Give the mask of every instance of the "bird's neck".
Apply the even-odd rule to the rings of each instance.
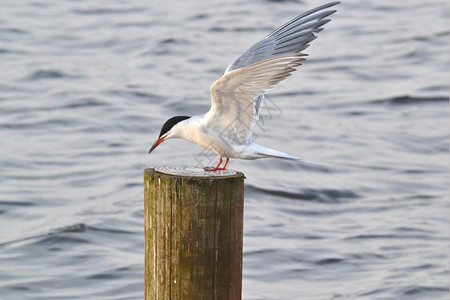
[[[181,129],[180,131],[180,135],[179,137],[184,139],[198,143],[199,136],[203,133],[204,133],[205,129],[204,125],[203,118],[204,115],[200,115],[198,116],[194,116],[186,120],[180,124]]]

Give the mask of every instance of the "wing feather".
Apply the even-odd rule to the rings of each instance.
[[[323,26],[330,21],[327,17],[336,12],[336,10],[327,10],[327,9],[340,3],[341,2],[331,2],[308,11],[296,17],[272,32],[265,38],[251,46],[232,62],[226,69],[225,73],[254,63],[271,57],[300,52],[308,47],[310,42],[316,38],[315,34],[321,31]]]
[[[258,118],[264,100],[264,96],[270,89],[281,81],[290,76],[306,55],[301,52],[316,38],[315,34],[323,30],[323,26],[331,20],[326,18],[337,11],[327,9],[340,3],[336,1],[315,8],[296,17],[275,30],[262,40],[253,45],[245,51],[228,66],[224,75],[211,85],[212,106],[210,110],[205,116],[205,121],[209,123],[206,127],[230,142],[238,144],[247,144],[251,139],[251,134],[254,124]]]
[[[234,144],[247,144],[251,139],[251,135],[257,113],[254,100],[260,95],[264,95],[272,88],[281,81],[291,75],[301,63],[307,54],[291,54],[269,58],[239,69],[228,72],[211,85],[211,91],[212,105],[210,111],[205,115],[205,119],[208,124],[206,127],[218,134],[224,139]]]

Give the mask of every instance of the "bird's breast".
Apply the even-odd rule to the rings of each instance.
[[[227,142],[226,136],[221,132],[214,126],[209,126],[212,124],[204,124],[203,119],[200,118],[189,124],[188,128],[184,131],[182,138],[193,142],[204,148],[217,154],[223,157],[236,157],[235,149],[234,148],[228,140]]]

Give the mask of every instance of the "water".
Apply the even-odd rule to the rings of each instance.
[[[146,155],[163,122],[171,116],[205,113],[209,107],[209,87],[237,55],[281,24],[324,1],[115,1],[3,1],[0,17],[0,299],[142,299],[144,287],[143,168],[167,164],[212,165],[215,161],[198,147],[180,139],[165,142],[150,156]],[[310,56],[297,73],[274,89],[263,111],[263,121],[257,129],[257,143],[312,160],[333,163],[332,167],[307,166],[278,160],[241,161],[231,160],[230,167],[246,173],[243,293],[245,299],[448,299],[449,206],[448,193],[449,171],[449,1],[373,1],[345,1],[308,50]]]

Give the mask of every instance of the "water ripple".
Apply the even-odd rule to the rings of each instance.
[[[267,189],[250,185],[246,185],[246,189],[251,193],[253,192],[258,193],[286,198],[295,200],[316,201],[326,203],[337,203],[350,200],[348,199],[355,199],[359,197],[357,193],[351,191],[341,190],[325,189],[317,190],[305,189],[300,193],[295,193],[289,192],[282,190],[275,190]]]
[[[170,140],[149,157],[146,153],[165,120],[174,115],[206,113],[210,105],[209,86],[222,74],[227,65],[245,49],[290,18],[312,7],[310,3],[295,0],[237,1],[128,1],[11,1],[1,7],[0,30],[0,216],[0,299],[142,299],[144,294],[144,243],[142,170],[150,166],[195,164],[201,149],[185,141]],[[448,67],[448,3],[439,0],[379,1],[342,1],[332,20],[306,51],[310,55],[301,68],[269,94],[261,123],[256,128],[255,141],[270,148],[334,164],[326,169],[273,160],[232,161],[232,166],[246,173],[243,279],[243,300],[299,299],[327,299],[448,299],[449,174],[448,161],[449,112]]]

